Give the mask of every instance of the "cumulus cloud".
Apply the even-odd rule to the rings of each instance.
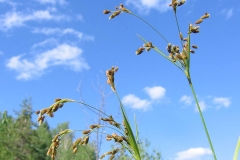
[[[191,105],[193,100],[191,96],[183,95],[180,99],[179,101],[184,103],[184,104],[189,106],[190,105]]]
[[[51,4],[55,5],[58,4],[63,5],[68,3],[64,0],[36,0],[39,2],[43,4]]]
[[[84,69],[89,69],[89,67],[85,60],[82,57],[82,51],[80,48],[66,44],[61,44],[54,48],[41,53],[29,59],[23,58],[24,55],[15,56],[11,58],[8,60],[6,65],[8,68],[17,72],[17,79],[28,80],[39,77],[43,74],[44,74],[47,69],[52,66],[57,66],[62,65],[66,66],[75,71],[80,71]]]
[[[175,158],[173,159],[176,160],[200,160],[205,156],[210,155],[212,154],[211,150],[207,148],[203,148],[199,147],[200,148],[191,148],[185,151],[182,151],[177,153]]]
[[[231,102],[230,98],[221,97],[217,97],[213,99],[213,103],[217,105],[217,109],[224,107],[227,108],[230,106]]]
[[[155,100],[160,99],[164,97],[166,92],[166,89],[160,86],[156,86],[152,87],[146,87],[144,88],[145,92],[149,95],[152,100]]]
[[[127,106],[129,106],[129,107],[134,109],[138,109],[141,110],[139,109],[145,110],[149,109],[151,105],[151,102],[145,99],[141,99],[134,95],[135,94],[130,94],[125,96],[124,96],[122,100],[122,103]]]
[[[60,20],[66,20],[70,19],[66,16],[64,15],[59,15],[53,14],[51,9],[46,9],[48,10],[41,10],[33,11],[27,14],[22,12],[12,11],[5,13],[7,14],[1,15],[0,16],[0,28],[1,30],[5,30],[10,29],[14,27],[18,27],[26,25],[26,22],[31,21],[51,20],[59,21]]]
[[[151,99],[142,99],[133,94],[129,94],[123,97],[122,102],[125,105],[131,108],[136,109],[143,110],[145,111],[151,108],[151,105],[157,102],[159,101],[157,100],[164,98],[166,91],[166,89],[160,86],[155,86],[153,87],[145,87],[144,90],[146,93],[150,98]]]
[[[137,9],[140,13],[144,13],[146,14],[152,9],[158,10],[160,12],[165,12],[169,9],[170,9],[169,5],[171,2],[171,0],[126,0],[126,4],[129,5],[131,5]]]
[[[55,34],[60,35],[64,35],[69,34],[74,35],[78,38],[82,40],[94,40],[94,37],[92,36],[86,35],[81,32],[75,30],[71,28],[59,29],[61,28],[36,28],[31,32],[36,33],[40,33],[48,35],[51,35]]]

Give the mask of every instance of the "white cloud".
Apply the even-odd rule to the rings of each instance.
[[[0,0],[0,3],[6,3],[12,6],[16,6],[16,3],[13,2],[9,0]]]
[[[54,5],[58,4],[63,5],[68,3],[64,0],[36,0],[39,2],[43,4],[49,4],[49,3]]]
[[[207,103],[206,105],[205,101],[199,101],[199,105],[201,109],[201,111],[205,111],[206,109],[207,107],[208,109]],[[195,111],[198,111],[198,108],[196,104],[195,107]]]
[[[152,87],[146,87],[144,88],[145,92],[149,95],[152,100],[155,100],[160,99],[164,97],[166,92],[166,89],[160,86],[156,86]]]
[[[227,9],[223,9],[221,12],[224,16],[225,14],[225,19],[228,19],[233,16],[233,8],[232,8],[228,10]]]
[[[171,2],[171,0],[126,0],[126,4],[128,5],[132,5],[139,10],[140,13],[145,13],[147,14],[151,9],[155,9],[159,11],[160,12],[165,12],[169,9],[171,9],[171,7],[169,7],[169,5]]]
[[[176,160],[200,160],[205,156],[210,155],[212,154],[211,150],[207,148],[203,148],[199,147],[200,148],[191,148],[185,151],[182,151],[177,153],[175,158],[173,159]]]
[[[83,69],[89,69],[88,65],[82,57],[81,54],[82,54],[82,50],[80,48],[66,44],[62,44],[50,50],[41,53],[37,55],[31,59],[25,59],[24,60],[23,55],[15,56],[9,59],[6,65],[9,69],[14,70],[18,73],[17,78],[18,79],[28,80],[31,79],[39,77],[50,67],[53,66],[62,65],[66,66],[75,71],[80,71]]]
[[[57,40],[53,38],[48,38],[50,39],[47,39],[41,42],[37,43],[32,46],[33,49],[39,47],[52,46],[57,44],[59,42]]]
[[[193,100],[191,96],[183,95],[180,99],[179,101],[184,103],[184,104],[189,106],[190,105],[191,105]]]
[[[217,97],[213,99],[213,103],[218,105],[217,108],[218,109],[223,107],[228,108],[230,106],[231,102],[232,101],[228,98],[222,97]]]
[[[82,40],[92,40],[93,42],[94,38],[93,36],[86,35],[81,32],[75,30],[71,28],[62,29],[58,28],[44,28],[38,29],[40,28],[36,28],[31,32],[36,33],[40,33],[48,35],[54,34],[61,35],[71,34],[76,36],[78,38]]]
[[[66,16],[64,15],[54,15],[51,13],[52,9],[50,8],[47,10],[42,10],[32,11],[31,13],[27,14],[20,12],[12,11],[0,16],[0,29],[5,30],[9,29],[13,27],[15,27],[24,26],[26,22],[31,21],[51,20],[59,21],[60,20],[66,20],[70,19]]]
[[[230,19],[228,18],[232,17],[233,13],[233,9],[232,9],[228,10],[228,11],[226,15],[226,19]]]
[[[79,15],[76,15],[76,19],[82,21],[83,21],[83,16],[81,14],[77,14]]]
[[[125,96],[124,96],[122,100],[122,103],[125,105],[130,107],[134,109],[139,109],[146,110],[150,108],[151,104],[151,102],[147,100],[143,99],[145,100],[143,100],[132,94],[130,94]]]

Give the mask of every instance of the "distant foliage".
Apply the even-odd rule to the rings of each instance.
[[[46,153],[53,137],[52,134],[55,132],[68,127],[68,123],[64,123],[59,125],[56,129],[51,130],[47,122],[44,122],[40,127],[34,122],[32,120],[32,115],[33,113],[31,99],[24,99],[21,105],[21,111],[15,111],[16,116],[9,115],[7,111],[0,111],[0,160],[50,160],[50,157],[46,155]],[[76,159],[77,160],[81,159],[88,160],[95,160],[95,155],[94,151],[91,147],[87,146],[83,146],[78,154],[74,155],[69,153],[69,147],[67,152],[64,146],[68,145],[72,145],[73,135],[69,135],[64,138],[63,144],[61,148],[61,155],[56,158],[56,160],[72,160]]]

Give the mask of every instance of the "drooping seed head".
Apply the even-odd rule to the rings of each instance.
[[[141,47],[137,49],[136,54],[139,55],[142,53],[144,53],[142,52],[146,49],[142,47]]]
[[[84,134],[88,134],[92,131],[90,130],[85,130],[81,133]]]
[[[194,50],[190,50],[191,53],[195,53],[195,51]]]
[[[168,43],[168,44],[166,48],[169,53],[171,53],[171,49],[172,47],[171,43]]]
[[[108,10],[104,10],[103,12],[104,14],[108,14],[112,12]]]
[[[181,0],[178,4],[178,6],[180,6],[184,4],[185,2],[185,0]]]
[[[35,113],[38,115],[40,112],[38,109]]]
[[[203,19],[201,18],[194,23],[197,24],[198,24],[202,23]]]
[[[61,100],[61,98],[58,98],[54,99],[54,102],[57,102]]]
[[[206,13],[201,17],[201,19],[205,19],[210,17],[210,14]]]
[[[99,128],[101,126],[96,124],[94,125],[90,125],[90,129],[92,129]]]
[[[89,136],[86,136],[83,141],[85,143],[83,144],[88,144],[89,138]]]
[[[112,19],[117,16],[121,13],[121,10],[117,10],[119,11],[115,11],[109,18],[110,19]]]
[[[180,35],[179,35],[181,40],[183,40],[183,36],[181,32],[180,31]]]
[[[73,149],[73,154],[75,154],[77,152],[78,148],[77,147]]]
[[[192,48],[197,49],[198,49],[198,46],[196,45],[192,45]]]

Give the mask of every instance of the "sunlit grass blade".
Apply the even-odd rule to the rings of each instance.
[[[119,97],[116,91],[115,93],[119,101],[121,110],[122,112],[123,117],[124,121],[124,123],[128,132],[128,136],[130,145],[132,148],[134,152],[134,154],[133,155],[136,160],[141,160],[141,158],[138,146],[134,135],[131,127],[127,118],[127,116],[125,110]]]
[[[233,160],[238,160],[238,158],[240,147],[240,137],[239,137],[236,147],[233,158]]]

